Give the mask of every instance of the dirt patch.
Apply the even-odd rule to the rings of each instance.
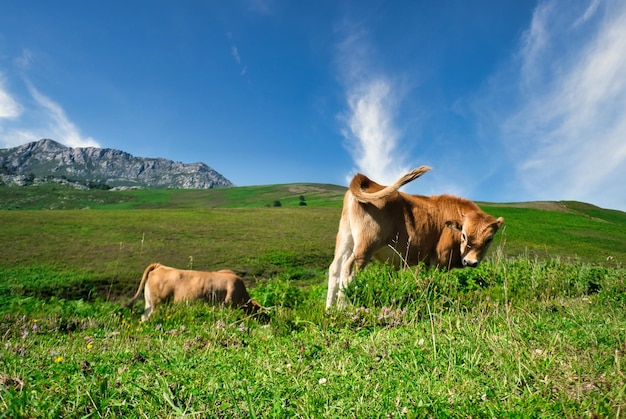
[[[534,201],[530,202],[508,203],[492,203],[484,204],[493,207],[500,207],[523,208],[534,209],[550,211],[565,212],[572,212],[565,203],[561,202],[549,201]]]
[[[331,196],[344,193],[344,191],[339,187],[335,187],[332,189],[330,189],[321,185],[307,184],[295,184],[287,186],[289,191],[295,194],[314,194],[320,196]]]

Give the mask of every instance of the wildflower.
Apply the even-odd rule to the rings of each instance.
[[[244,323],[241,323],[241,324],[238,328],[237,330],[241,332],[244,332],[246,328]]]
[[[59,356],[53,361],[58,364],[58,363],[62,362],[64,358],[62,357],[64,356]]]
[[[327,380],[327,379],[323,377],[319,379],[318,382],[321,386],[322,385],[326,384]]]
[[[90,350],[92,349],[93,345],[92,343],[88,343],[87,345],[87,349]]]

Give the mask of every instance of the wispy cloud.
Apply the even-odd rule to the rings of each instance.
[[[50,138],[72,147],[99,146],[98,142],[92,138],[81,134],[79,129],[69,118],[62,106],[40,92],[28,78],[26,74],[37,66],[36,56],[28,49],[23,49],[21,55],[13,60],[13,71],[20,75],[11,79],[4,75],[11,72],[3,73],[0,69],[0,147],[13,147],[43,138]]]
[[[44,127],[47,133],[46,137],[50,137],[70,147],[100,147],[97,141],[90,137],[82,136],[77,126],[70,120],[61,106],[40,92],[31,84],[29,84],[29,90],[33,98],[43,111],[46,117],[46,126]]]
[[[6,87],[6,82],[4,77],[0,72],[0,147],[12,147],[17,146],[29,141],[33,137],[29,136],[29,132],[22,129],[15,129],[14,126],[24,112],[24,108]]]
[[[403,96],[399,86],[393,82],[392,78],[380,71],[375,71],[370,55],[371,47],[366,40],[365,32],[357,28],[345,26],[342,41],[337,44],[337,54],[336,59],[344,89],[347,109],[338,117],[343,125],[342,132],[347,141],[346,147],[357,167],[356,169],[378,182],[385,184],[391,183],[406,170],[403,159],[396,148],[402,136],[394,118],[397,107]]]
[[[596,12],[602,1],[603,0],[592,0],[589,6],[583,14],[574,22],[573,26],[575,27],[583,24],[591,18]]]
[[[21,55],[14,60],[15,65],[22,71],[26,71],[30,68],[34,61],[33,53],[29,49],[25,48],[24,48]]]
[[[2,119],[14,119],[18,117],[22,112],[22,108],[16,100],[12,96],[5,87],[5,83],[3,75],[0,72],[0,124]]]
[[[247,65],[242,65],[242,60],[239,51],[238,47],[236,45],[232,44],[231,45],[231,55],[236,63],[240,68],[240,75],[242,76],[246,75],[247,71]],[[227,34],[228,38],[231,42],[232,43],[232,39],[233,37],[232,32],[228,32]]]
[[[0,76],[0,148],[13,147],[43,138],[50,138],[71,147],[100,147],[99,143],[91,137],[83,136],[77,126],[70,120],[62,107],[39,91],[30,83],[26,83],[30,95],[34,101],[31,105],[27,106],[18,101],[17,96],[11,95],[5,87],[4,80]]]
[[[501,138],[505,143],[516,166],[516,185],[526,191],[528,199],[569,199],[584,200],[604,206],[626,208],[626,193],[622,181],[626,176],[626,3],[619,1],[593,1],[584,9],[577,9],[558,0],[541,1],[534,12],[532,22],[523,37],[512,67],[517,69],[517,89],[505,91],[518,95],[513,108],[497,115]],[[503,80],[511,81],[504,76],[493,86],[494,90],[505,89]]]
[[[231,54],[235,60],[237,64],[241,64],[241,59],[239,54],[238,49],[236,46],[232,46],[231,49]]]

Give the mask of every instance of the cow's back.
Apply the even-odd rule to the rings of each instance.
[[[146,286],[149,287],[152,299],[157,303],[168,300],[172,298],[176,298],[176,290],[181,277],[181,270],[161,265],[149,273],[149,275]]]

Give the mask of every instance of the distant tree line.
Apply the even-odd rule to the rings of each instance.
[[[304,196],[302,194],[299,198],[299,206],[306,206],[307,204]],[[280,200],[275,200],[272,205],[274,207],[281,207],[282,205],[282,204]]]

